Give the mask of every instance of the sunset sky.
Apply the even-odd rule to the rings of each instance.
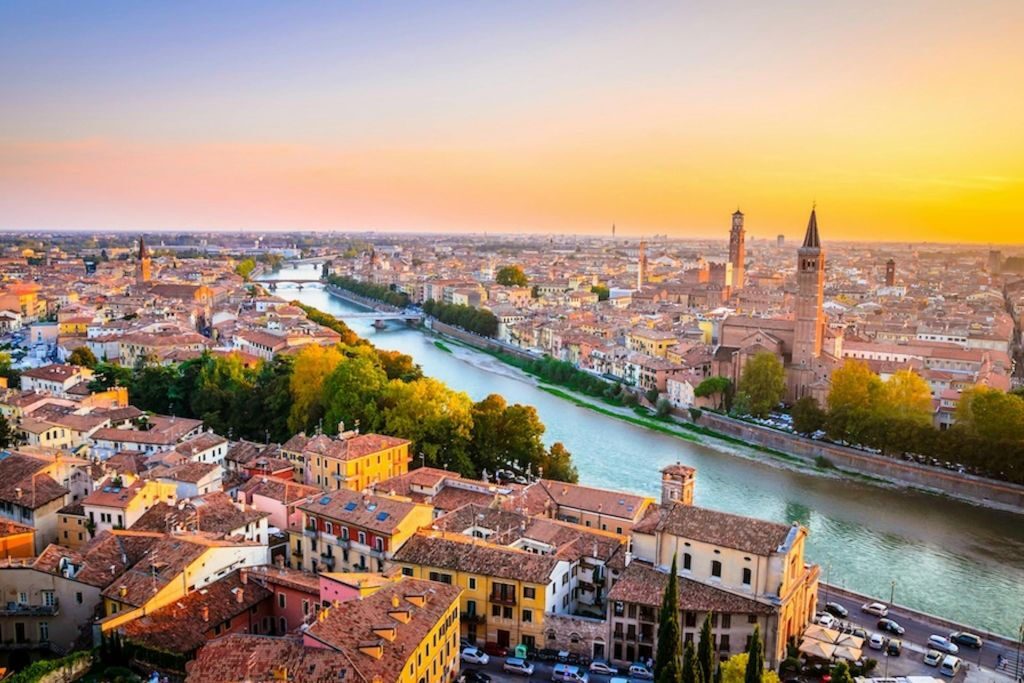
[[[614,221],[622,235],[726,236],[731,212],[741,206],[753,237],[798,236],[816,199],[824,238],[1024,243],[1024,2],[979,0],[626,2],[229,2],[57,2],[0,2],[0,229],[301,229],[607,233]]]

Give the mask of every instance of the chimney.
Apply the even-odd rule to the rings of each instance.
[[[241,584],[246,585],[248,577],[248,568],[241,568],[239,572],[239,577]]]
[[[399,607],[400,603],[400,600],[397,594],[393,594],[391,599],[392,607],[395,608]]]
[[[21,499],[22,495],[22,491],[23,492],[21,487],[16,487],[15,489],[16,495],[18,499]]]
[[[201,610],[202,618],[204,622],[209,622],[209,606],[204,605]]]
[[[240,588],[238,588],[236,592],[236,599],[237,603],[243,603],[244,601],[244,589]]]

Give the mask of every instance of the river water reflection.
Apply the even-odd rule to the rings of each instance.
[[[489,356],[456,346],[451,354],[436,347],[429,336],[392,322],[385,330],[374,330],[367,319],[349,321],[353,329],[379,347],[409,353],[427,373],[477,400],[491,393],[501,393],[508,401],[534,405],[547,428],[545,442],[562,441],[571,452],[583,483],[658,496],[660,468],[677,460],[697,468],[696,504],[787,523],[796,521],[810,529],[807,552],[831,583],[888,600],[894,579],[896,603],[1014,637],[1024,616],[1024,516],[982,508],[923,493],[886,489],[862,483],[829,479],[783,470],[646,429],[584,409],[542,391],[515,370]],[[298,300],[341,317],[358,309],[317,287],[280,286],[278,296]],[[313,272],[308,266],[298,270],[282,270],[273,276],[308,276]]]

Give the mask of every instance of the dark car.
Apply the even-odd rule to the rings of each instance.
[[[461,672],[459,679],[462,683],[490,683],[492,679],[488,674],[482,671],[474,669],[468,669]]]
[[[886,654],[890,656],[900,656],[902,649],[902,644],[901,640],[893,638],[889,640],[886,646]]]
[[[903,635],[905,632],[905,628],[892,619],[884,618],[877,621],[877,626],[880,630],[897,635]]]
[[[949,635],[949,640],[958,644],[977,649],[981,648],[983,644],[983,640],[978,636],[972,633],[966,632],[955,632]]]
[[[536,655],[534,659],[547,662],[552,662],[557,661],[559,653],[557,650],[546,648],[537,651]]]
[[[824,609],[829,613],[840,618],[846,618],[849,614],[848,610],[841,604],[834,602],[826,602]]]
[[[508,653],[508,648],[492,641],[484,644],[482,650],[491,656],[505,657]]]

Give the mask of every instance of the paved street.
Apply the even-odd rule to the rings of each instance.
[[[936,669],[923,664],[922,659],[928,637],[933,634],[948,636],[952,630],[895,607],[890,609],[889,617],[905,628],[906,632],[901,638],[904,644],[904,654],[899,657],[889,658],[889,673],[905,675],[911,673],[937,675]],[[960,646],[959,656],[972,668],[980,666],[990,670],[997,669],[999,656],[1004,657],[1011,661],[1016,657],[1016,648],[1006,647],[998,643],[986,641],[980,650]],[[820,605],[822,609],[826,601],[839,603],[849,610],[848,622],[864,627],[870,633],[877,632],[877,618],[861,611],[862,600],[826,592],[823,588],[820,592]],[[879,674],[884,673],[885,657],[878,652],[865,650],[880,661]]]

